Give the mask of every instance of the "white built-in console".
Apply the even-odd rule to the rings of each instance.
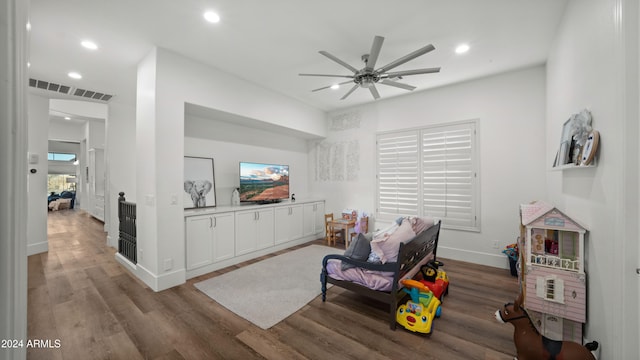
[[[221,206],[210,208],[185,210],[186,272],[187,279],[191,278],[273,252],[317,239],[324,236],[324,200],[298,200],[294,202],[289,202],[261,205]]]

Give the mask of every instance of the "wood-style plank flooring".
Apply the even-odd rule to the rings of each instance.
[[[28,339],[50,340],[51,349],[28,348],[28,359],[324,359],[513,359],[515,348],[512,342],[512,325],[496,323],[493,314],[497,308],[514,299],[518,288],[517,281],[507,270],[442,259],[451,282],[449,294],[445,299],[441,318],[436,319],[433,332],[430,336],[420,336],[399,328],[395,332],[389,329],[384,305],[335,287],[329,290],[327,302],[323,303],[319,297],[285,320],[268,330],[261,329],[224,308],[196,289],[194,283],[246,265],[242,264],[189,280],[186,284],[156,293],[132,276],[114,260],[115,250],[107,246],[102,223],[75,209],[49,213],[48,228],[49,252],[28,257]],[[269,304],[260,304],[258,295],[256,305],[268,310]],[[55,340],[59,340],[60,348],[55,348]]]

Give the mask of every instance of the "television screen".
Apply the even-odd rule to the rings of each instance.
[[[256,202],[263,203],[276,202],[289,197],[289,165],[265,164],[245,162],[240,162],[239,166],[240,180],[240,202]]]

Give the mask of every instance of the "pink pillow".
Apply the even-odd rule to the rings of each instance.
[[[411,223],[406,219],[404,219],[399,227],[391,234],[386,233],[376,236],[371,242],[371,248],[378,256],[381,259],[382,263],[393,262],[397,261],[400,243],[406,243],[414,238],[416,235],[412,228]]]
[[[423,231],[429,228],[434,225],[435,222],[433,218],[429,217],[411,217],[409,219],[411,223],[413,230],[415,234],[419,234]]]

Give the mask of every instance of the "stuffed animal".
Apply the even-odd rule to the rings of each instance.
[[[514,327],[514,342],[516,347],[518,360],[552,360],[556,359],[571,360],[596,360],[595,353],[599,345],[596,341],[591,342],[583,346],[575,342],[567,341],[557,341],[549,339],[541,335],[535,327],[528,314],[522,305],[522,294],[519,294],[514,303],[506,303],[503,308],[496,311],[495,316],[498,321],[502,323],[511,323]]]

